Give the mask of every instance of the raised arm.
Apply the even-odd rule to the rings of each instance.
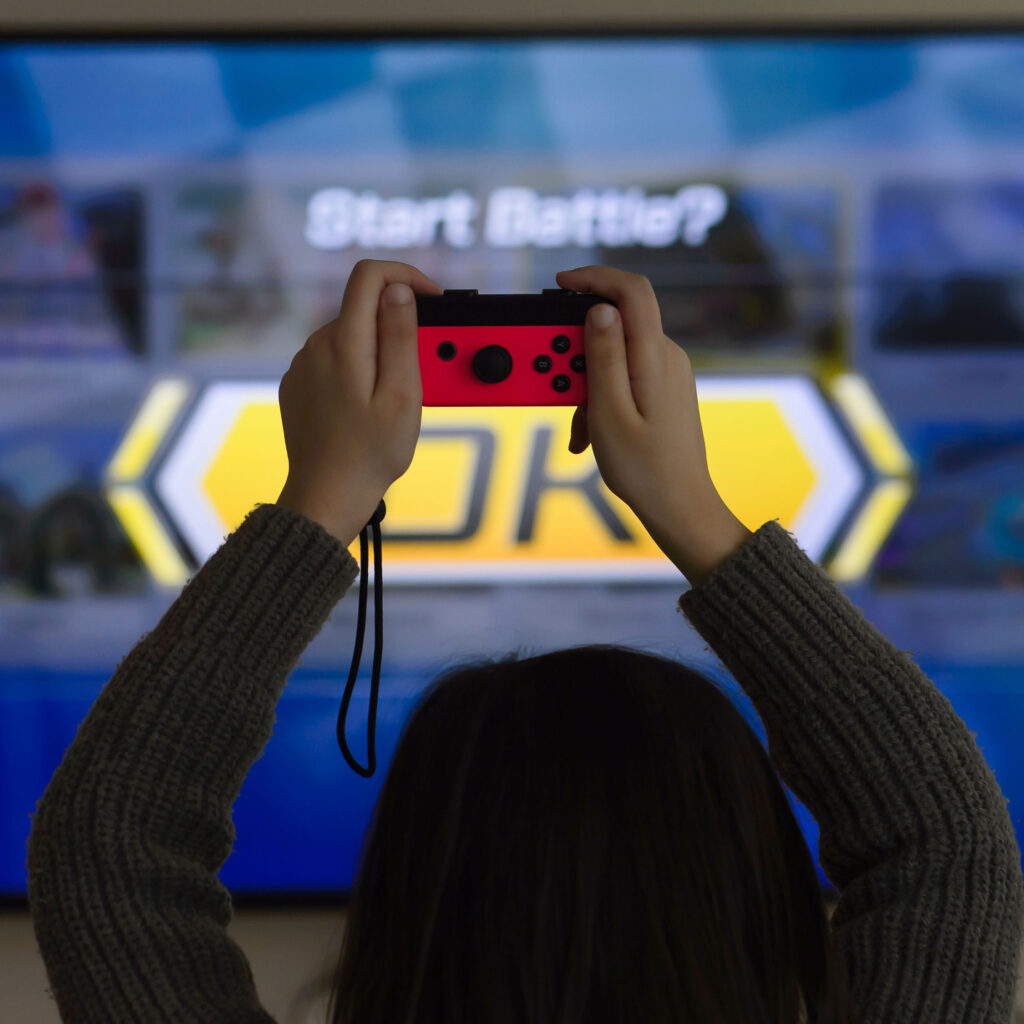
[[[442,290],[412,266],[361,260],[350,278],[339,317],[312,334],[281,381],[280,396],[289,460],[289,478],[277,504],[256,508],[199,571],[150,634],[139,641],[101,692],[37,805],[28,844],[29,899],[36,934],[62,1019],[103,1024],[114,1021],[270,1024],[243,953],[225,932],[231,913],[230,895],[216,877],[235,840],[230,811],[248,770],[271,736],[276,704],[291,670],[359,571],[348,549],[390,485],[411,462],[419,425],[415,306],[389,304],[384,293],[390,283],[436,294]]]
[[[588,324],[585,337],[590,403],[575,416],[570,450],[582,452],[590,441],[607,486],[632,508],[658,545],[694,585],[678,605],[749,695],[766,729],[770,755],[779,774],[818,821],[820,864],[841,895],[831,925],[849,976],[852,997],[865,1023],[1006,1024],[1012,1009],[1024,909],[1020,853],[1004,797],[971,734],[948,702],[906,653],[893,648],[774,520],[751,534],[720,499],[708,473],[694,378],[686,354],[663,334],[655,295],[647,279],[602,266],[557,275],[558,284],[612,298],[620,312],[606,327]]]
[[[840,894],[831,925],[851,983],[851,997],[866,1021],[928,1021],[946,1024],[1006,1024],[1012,1012],[1024,908],[1020,852],[1002,791],[964,722],[907,653],[894,648],[774,520],[763,526],[699,585],[682,596],[678,605],[750,697],[766,730],[772,764],[818,822],[820,865]]]
[[[231,895],[216,876],[236,840],[230,812],[245,777],[271,736],[277,702],[292,668],[359,571],[349,552],[315,523],[273,504],[255,509],[186,586],[152,632],[141,638],[101,691],[37,805],[28,844],[28,890],[34,929],[61,1019],[79,1024],[109,1024],[114,1021],[273,1024],[259,1003],[248,961],[226,930],[231,917]]]

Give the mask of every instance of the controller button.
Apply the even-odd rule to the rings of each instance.
[[[585,356],[581,354],[577,354],[571,358],[570,365],[571,369],[576,372],[585,372]]]
[[[456,346],[450,341],[444,341],[437,347],[437,354],[442,360],[449,361],[455,358],[457,351]]]
[[[571,386],[571,380],[567,375],[559,374],[552,379],[552,385],[555,390],[559,392],[566,392]]]
[[[561,354],[567,352],[570,347],[571,343],[570,339],[564,335],[557,335],[552,342],[552,347],[555,352]]]
[[[478,379],[486,383],[498,383],[504,380],[510,375],[512,368],[512,358],[508,350],[499,345],[488,345],[478,351],[473,359],[473,370]]]
[[[552,361],[550,357],[542,354],[536,357],[533,364],[536,371],[544,373],[549,371],[552,367]]]

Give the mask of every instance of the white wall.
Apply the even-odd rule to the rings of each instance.
[[[306,992],[320,980],[333,974],[343,932],[344,913],[326,910],[252,910],[236,912],[228,932],[245,952],[253,972],[261,1004],[281,1024],[325,1024],[326,992],[317,999],[306,999]],[[29,915],[25,912],[0,912],[0,1021],[21,1024],[61,1024],[54,1000],[47,992],[48,980],[36,944]]]

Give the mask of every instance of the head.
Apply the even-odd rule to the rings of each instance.
[[[779,780],[757,736],[719,685],[673,660],[621,647],[601,645],[459,665],[431,683],[402,732],[363,842],[328,1013],[332,1024],[572,1024],[580,1022],[750,1024],[849,1024],[845,977],[830,934],[813,860]]]

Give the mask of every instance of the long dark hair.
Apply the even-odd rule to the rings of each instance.
[[[854,1019],[842,962],[833,941],[814,863],[784,791],[759,739],[720,685],[674,660],[617,646],[596,644],[521,659],[517,654],[450,668],[428,687],[402,732],[364,839],[327,1012],[331,1024],[578,1024],[582,1022],[738,1024],[847,1024]]]

